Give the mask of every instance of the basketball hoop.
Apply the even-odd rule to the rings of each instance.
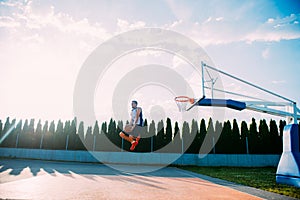
[[[186,109],[188,103],[193,104],[195,100],[192,98],[190,98],[186,96],[177,96],[176,98],[175,96],[175,101],[178,107],[180,112],[184,112],[187,111],[187,107]]]

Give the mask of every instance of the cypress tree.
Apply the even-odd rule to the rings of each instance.
[[[249,153],[253,154],[257,154],[259,150],[259,146],[258,145],[259,143],[258,134],[256,122],[254,118],[252,118],[252,123],[250,124],[249,137]]]
[[[95,145],[96,146],[94,147],[95,146],[91,147],[96,151],[98,148],[97,146],[98,140],[100,136],[100,129],[98,123],[98,121],[96,121],[94,125],[93,132],[93,145]],[[94,144],[94,138],[95,140],[95,144]]]
[[[50,138],[49,132],[48,129],[48,121],[45,121],[42,131],[42,148],[45,149],[51,149],[51,145],[49,140]],[[26,120],[25,123],[26,125]]]
[[[213,123],[212,118],[209,118],[209,120],[207,128],[207,133],[206,137],[207,137],[206,141],[208,142],[209,149],[211,149],[210,153],[213,153],[213,149],[215,144],[216,144],[215,133]]]
[[[249,132],[247,124],[245,121],[242,121],[241,126],[241,152],[242,154],[246,154],[247,152],[247,141],[249,137]],[[248,144],[249,146],[249,143]]]
[[[55,149],[61,150],[65,149],[66,139],[66,135],[64,133],[64,125],[62,121],[60,119],[57,124],[57,126],[55,134]]]
[[[3,136],[6,132],[7,134],[8,129],[9,131],[10,126],[10,122],[9,117],[7,117],[4,125],[3,132]]]
[[[76,146],[78,150],[86,150],[84,144],[84,123],[82,120],[79,124],[77,138],[76,142]]]
[[[214,138],[215,142],[215,151],[216,153],[220,153],[218,150],[218,141],[220,138],[222,131],[223,128],[222,123],[220,123],[217,119],[215,126],[215,132],[214,136],[215,140]]]
[[[276,121],[271,119],[270,122],[269,128],[270,126],[271,146],[270,153],[275,154],[280,154],[282,153],[282,149],[280,145],[281,145],[281,140],[278,129],[276,122]]]
[[[191,144],[191,139],[190,128],[188,122],[184,121],[183,125],[182,126],[182,136],[183,148],[183,152],[185,153],[189,147],[190,142]]]
[[[280,133],[279,131],[280,135],[280,149],[284,150],[283,149],[283,131],[286,124],[286,123],[285,119],[284,121],[280,120],[279,125],[279,129]]]
[[[181,153],[181,144],[180,131],[178,123],[179,122],[175,122],[174,130],[174,134],[172,142],[173,144],[172,143],[172,148],[171,152],[174,153]]]
[[[155,126],[155,122],[152,120],[149,126],[149,135],[151,136],[155,136],[156,130]]]
[[[161,147],[162,149],[165,143],[164,142],[165,133],[164,135],[164,125],[162,120],[158,122],[157,127],[157,135],[155,136],[154,149],[156,151],[161,149]]]
[[[259,141],[260,153],[266,154],[271,152],[270,151],[271,146],[270,139],[271,139],[270,136],[268,128],[268,126],[265,119],[261,120],[260,119],[259,130]]]
[[[76,144],[77,139],[78,141],[77,136],[77,128],[76,126],[77,122],[75,117],[70,123],[69,135],[69,139],[68,150],[75,150],[77,149]]]
[[[171,144],[172,140],[172,130],[171,119],[169,118],[167,118],[166,123],[166,127],[164,132],[162,136],[163,138],[162,144],[161,148],[163,148],[161,152],[170,152],[171,150],[172,142]]]
[[[156,128],[154,120],[152,120],[149,126],[149,130],[150,144],[150,152],[151,150],[154,151],[156,150],[154,146],[155,141],[154,141],[156,137],[155,138],[156,132]]]
[[[6,133],[8,133],[5,137],[5,138],[3,142],[3,146],[6,147],[13,147],[15,146],[16,138],[15,129],[16,123],[16,119],[14,119],[10,122],[12,123],[6,124],[8,125]]]
[[[116,133],[120,134],[119,133],[123,130],[123,122],[124,121],[120,120],[117,122],[117,126]]]
[[[166,142],[164,143],[169,144],[172,140],[172,133],[173,135],[172,131],[172,127],[171,120],[170,118],[167,118],[166,123],[166,135],[165,133]]]
[[[220,137],[218,141],[218,147],[217,149],[218,153],[224,154],[228,154],[232,153],[232,149],[231,144],[232,146],[231,128],[230,121],[225,121],[224,124]]]
[[[140,132],[141,138],[139,141],[139,145],[137,146],[135,151],[138,152],[150,152],[151,150],[151,138],[148,131],[148,123],[146,118],[144,121],[144,124],[142,128],[141,129],[141,134]]]
[[[19,141],[22,130],[22,120],[20,120],[18,124],[16,126],[15,130],[16,140],[13,142],[12,147],[19,148]]]
[[[101,133],[100,133],[98,138],[97,139],[96,146],[96,150],[99,151],[109,151],[109,147],[108,140],[109,138],[107,137],[108,133],[107,126],[107,122],[103,122],[101,126]],[[85,142],[86,146],[87,148],[87,145]]]
[[[186,152],[189,153],[195,154],[199,153],[200,146],[200,142],[199,133],[198,125],[197,121],[193,119],[192,121],[191,130],[191,138],[193,138],[193,140],[190,146]]]
[[[10,122],[10,118],[8,116],[6,119],[6,122],[5,122],[3,130],[2,131],[4,136],[6,133],[7,133],[10,128],[11,124]]]
[[[111,118],[108,126],[108,135],[112,135],[116,133],[116,125],[115,121]]]
[[[64,125],[64,133],[66,136],[70,134],[70,128],[71,124],[69,120],[67,120]]]
[[[48,136],[47,138],[48,138],[49,145],[49,149],[55,149],[55,142],[54,144],[55,140],[55,125],[54,121],[51,121],[49,127],[48,134],[47,132]]]
[[[110,152],[111,151],[119,151],[118,145],[119,146],[120,146],[121,140],[120,136],[119,138],[119,133],[117,133],[117,129],[116,122],[112,119],[111,119],[108,126],[108,132],[106,136],[108,137],[112,144],[111,143],[108,147]]]
[[[207,134],[214,135],[214,131],[215,133],[214,128],[212,118],[209,118],[209,120],[207,128]]]
[[[64,125],[64,127],[63,131],[64,137],[66,137],[65,147],[64,148],[68,150],[69,149],[69,145],[70,141],[69,143],[70,139],[69,141],[70,137],[69,139],[70,135],[70,127],[71,125],[69,120],[67,120]]]
[[[143,126],[147,127],[148,125],[148,120],[146,119],[144,119],[144,123]]]
[[[28,133],[33,133],[34,131],[34,119],[31,119],[28,127]]]
[[[224,122],[223,128],[220,130],[222,130],[220,135],[216,143],[216,145],[215,150],[217,154],[226,154],[230,153],[230,151],[228,147],[229,143],[229,141],[228,137],[230,137],[229,131],[228,130],[230,126],[228,126],[228,121],[226,122]]]
[[[102,134],[107,134],[107,123],[105,122],[103,122],[101,126],[101,134],[104,133]]]
[[[6,121],[4,125],[4,127],[2,131],[3,135],[1,135],[1,139],[3,140],[1,144],[0,145],[2,147],[8,147],[8,135],[5,134],[8,133],[9,129],[10,130],[11,125],[9,117],[8,118],[7,116]],[[5,135],[7,136],[4,138],[2,137]]]
[[[93,143],[94,139],[92,133],[92,128],[90,125],[87,129],[85,139],[86,148],[88,151],[92,151],[93,149]]]
[[[28,139],[28,120],[26,119],[24,124],[23,127],[23,128],[20,135],[19,136],[19,148],[26,148],[30,145],[27,144],[29,144]]]
[[[196,137],[199,137],[200,144],[200,148],[198,152],[201,154],[205,154],[209,153],[210,149],[210,146],[209,145],[204,143],[205,137],[206,139],[207,131],[205,119],[202,118],[200,124],[200,128],[199,135]]]
[[[236,119],[233,120],[232,131],[232,138],[233,148],[232,153],[240,154],[242,153],[242,149],[241,142],[240,133],[237,121]]]
[[[36,140],[34,133],[34,119],[31,119],[29,123],[27,135],[27,137],[26,135],[28,143],[26,147],[27,148],[34,148],[35,138]]]
[[[41,138],[42,134],[42,127],[41,120],[39,120],[37,124],[37,126],[35,132],[36,139],[35,143],[34,148],[39,149],[40,147]]]
[[[79,123],[78,134],[81,140],[84,140],[84,122],[82,121]]]
[[[226,124],[227,124],[226,139],[226,145],[227,153],[233,154],[235,149],[233,141],[233,135],[232,131],[231,122],[228,120]]]

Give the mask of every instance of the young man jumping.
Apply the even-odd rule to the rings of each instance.
[[[120,137],[130,142],[131,144],[130,150],[133,151],[138,144],[138,143],[140,139],[140,134],[142,130],[143,123],[143,119],[142,110],[140,107],[137,107],[137,101],[133,100],[131,103],[132,109],[131,114],[131,118],[130,123],[125,126],[124,130],[121,131],[119,135],[120,135]]]

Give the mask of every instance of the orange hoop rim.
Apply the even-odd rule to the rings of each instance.
[[[183,102],[181,103],[188,102],[193,103],[194,101],[194,99],[192,98],[190,98],[186,96],[177,96],[176,98],[175,96],[175,101],[178,102]]]

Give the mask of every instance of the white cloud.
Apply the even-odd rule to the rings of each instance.
[[[37,33],[35,34],[30,36],[26,36],[21,39],[25,42],[31,41],[30,42],[36,41],[34,42],[40,43],[44,43],[45,41],[43,37],[42,37]]]
[[[184,11],[180,11],[179,6],[172,1],[167,1],[172,11],[178,15],[178,19],[162,26],[165,28],[178,31],[191,37],[204,46],[211,45],[225,44],[235,42],[244,41],[248,43],[251,43],[255,41],[276,41],[294,39],[300,38],[300,33],[298,25],[300,17],[300,14],[292,14],[283,18],[269,18],[263,24],[250,27],[244,27],[243,29],[239,29],[243,22],[233,19],[224,20],[225,16],[210,16],[202,22],[191,22],[189,19],[191,14],[185,14],[189,7],[184,7]],[[27,4],[15,3],[9,3],[0,2],[3,4],[16,7],[19,11],[12,16],[4,16],[0,18],[0,26],[10,28],[26,27],[27,29],[32,31],[53,29],[58,30],[64,34],[72,34],[90,37],[102,41],[117,33],[126,31],[138,28],[142,28],[146,26],[146,22],[139,20],[135,21],[118,18],[115,32],[109,31],[102,24],[97,22],[91,23],[89,19],[83,18],[77,20],[68,14],[60,12],[56,12],[55,7],[51,6],[41,12],[36,9],[33,1],[29,1]],[[38,35],[42,38],[42,33]],[[32,35],[29,31],[27,34]]]
[[[12,28],[19,27],[20,25],[20,23],[16,21],[11,17],[7,16],[0,16],[0,27]]]
[[[169,26],[172,28],[176,27],[177,26],[178,26],[183,23],[183,20],[177,20],[179,21],[175,21]]]
[[[283,31],[275,32],[264,30],[258,30],[253,32],[249,34],[242,39],[248,43],[251,43],[255,41],[272,42],[279,42],[280,40],[284,40],[299,39],[300,37],[300,32],[296,32],[292,31],[291,32],[287,31]]]
[[[267,21],[267,23],[273,23],[274,21],[274,19],[273,18],[269,18]]]
[[[286,83],[286,80],[275,80],[271,81],[273,84],[281,84]]]
[[[214,18],[210,16],[210,17],[205,20],[202,24],[203,25],[210,23],[219,22],[223,21],[224,19],[224,17],[218,17]]]
[[[262,57],[265,59],[269,58],[270,54],[270,52],[269,48],[267,48],[263,50],[262,53]]]
[[[243,39],[248,42],[250,43],[254,41],[278,41],[282,40],[299,39],[300,37],[300,31],[299,27],[295,23],[299,18],[300,20],[300,14],[290,14],[292,15],[283,18],[269,19],[263,24],[261,25],[255,30],[247,34]]]
[[[210,17],[206,19],[203,23],[204,24],[210,22],[212,19],[212,17]]]
[[[21,5],[21,3],[19,2],[6,1],[8,2],[1,1],[3,2],[0,2],[0,5],[10,7],[16,7]]]
[[[80,35],[85,35],[102,40],[107,39],[111,35],[105,30],[100,23],[90,23],[88,19],[85,18],[78,20],[73,19],[73,17],[65,13],[59,12],[55,12],[55,7],[53,6],[48,7],[41,12],[37,7],[36,9],[33,1],[28,1],[28,3],[20,4],[8,4],[11,6],[16,8],[16,12],[13,13],[11,17],[6,16],[0,17],[0,26],[13,27],[22,27],[22,29],[27,29],[28,34],[32,34],[28,31],[39,31],[51,29],[57,30],[63,33],[75,34]]]
[[[181,32],[182,33],[193,38],[203,46],[212,45],[226,44],[234,42],[244,42],[251,43],[255,41],[260,41],[264,42],[285,40],[296,39],[300,39],[300,32],[298,24],[300,19],[300,14],[292,14],[288,16],[283,18],[275,18],[277,19],[270,18],[262,24],[258,24],[247,27],[246,25],[242,30],[240,27],[243,26],[243,22],[236,21],[224,20],[224,17],[214,17],[210,16],[201,23],[197,22],[192,22],[184,20],[179,20],[169,24],[165,25],[166,28]],[[265,56],[267,56],[267,52],[265,52]]]
[[[214,20],[218,21],[221,21],[225,18],[221,17],[219,17]]]
[[[145,27],[146,23],[142,21],[138,21],[131,23],[129,21],[122,19],[117,19],[117,27],[122,31],[120,32],[127,31],[133,29],[141,28]]]

